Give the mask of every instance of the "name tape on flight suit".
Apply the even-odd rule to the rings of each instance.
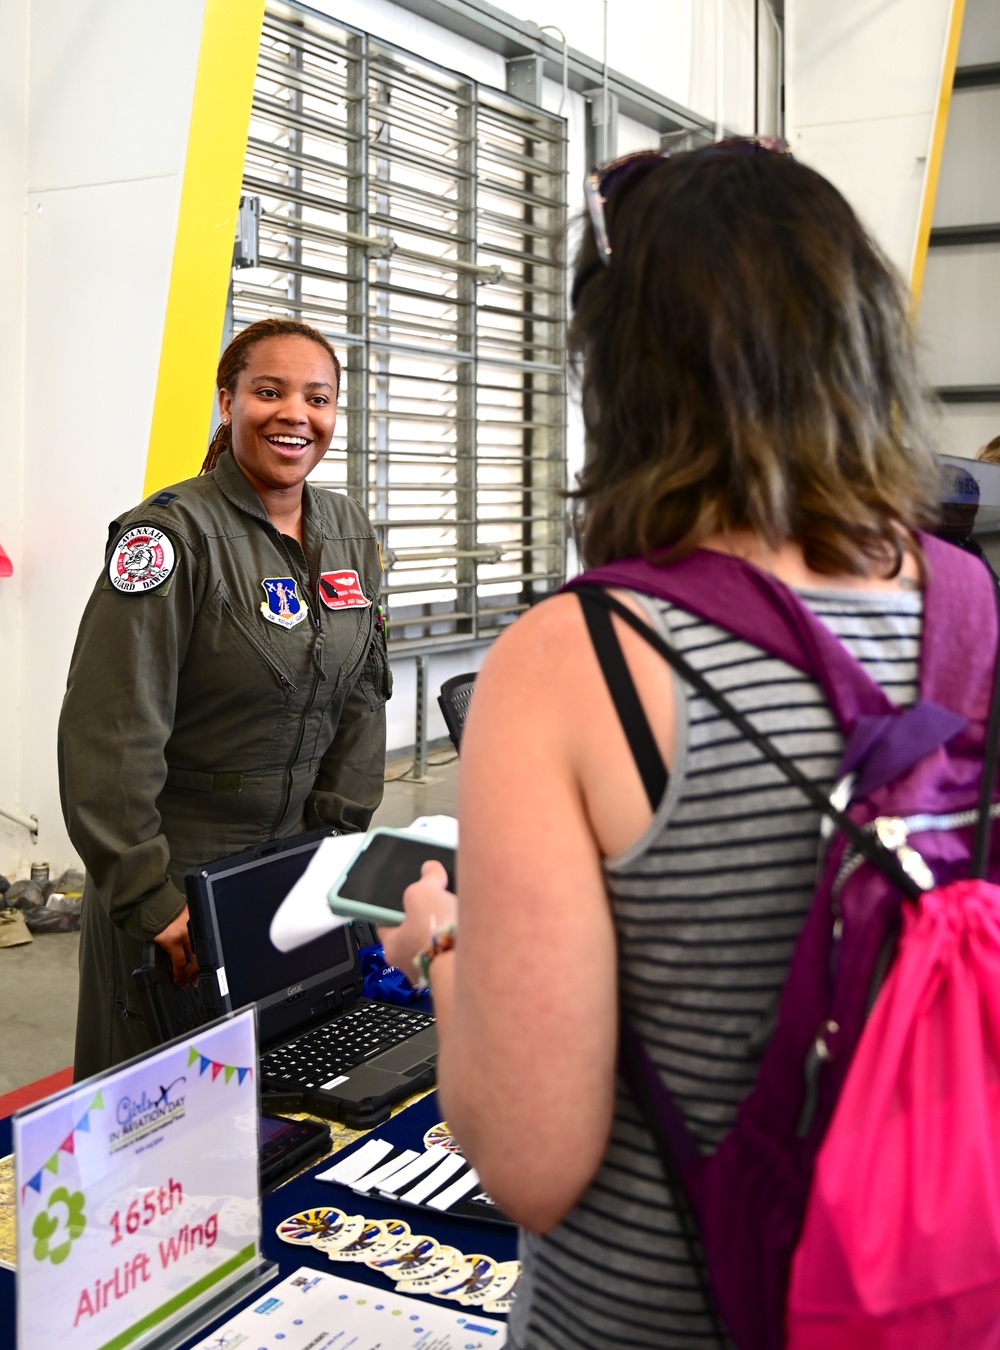
[[[340,569],[342,570],[324,572],[320,576],[318,585],[319,593],[324,605],[331,610],[359,607],[369,607],[372,601],[364,595],[358,573],[354,570]]]
[[[176,565],[176,554],[172,543],[165,533],[151,524],[141,523],[126,531],[119,539],[112,550],[108,567],[109,582],[117,590],[124,593],[141,593],[158,587],[170,577]]]

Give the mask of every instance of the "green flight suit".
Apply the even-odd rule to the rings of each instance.
[[[365,830],[383,795],[386,699],[392,688],[379,605],[380,567],[375,535],[365,512],[349,497],[303,486],[304,549],[272,526],[257,495],[227,451],[212,472],[157,493],[111,525],[107,566],[84,611],[59,724],[59,773],[64,818],[88,874],[83,901],[75,1072],[77,1080],[137,1054],[150,1045],[131,973],[140,963],[142,945],[184,909],[184,870],[274,838],[329,824],[343,831]]]

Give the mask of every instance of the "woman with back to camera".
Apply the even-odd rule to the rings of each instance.
[[[654,810],[596,656],[578,596],[568,592],[534,607],[495,643],[482,669],[461,743],[459,905],[433,863],[408,894],[405,924],[383,934],[387,958],[404,967],[419,953],[433,993],[441,1043],[439,1075],[443,1109],[488,1192],[522,1225],[523,1276],[510,1318],[510,1344],[518,1350],[714,1346],[718,1341],[649,1129],[616,1074],[619,1005],[628,1015],[702,1148],[717,1145],[754,1081],[796,938],[813,894],[819,839],[819,812],[702,697],[674,679],[663,658],[616,616],[612,622],[644,715],[661,788]],[[902,290],[842,196],[817,173],[759,142],[737,141],[678,156],[638,155],[591,178],[588,220],[575,265],[570,343],[579,363],[589,450],[578,493],[581,552],[587,566],[643,555],[666,567],[701,548],[714,567],[758,569],[796,593],[900,706],[915,701],[922,630],[924,557],[916,530],[932,521],[937,492]],[[825,792],[834,778],[844,739],[818,682],[752,643],[671,603],[620,590],[619,598],[726,695]]]
[[[59,729],[60,783],[67,828],[88,872],[83,904],[75,1075],[77,1080],[126,1059],[151,1045],[132,979],[145,940],[154,939],[168,953],[178,986],[195,979],[182,877],[190,866],[313,827],[365,830],[381,798],[384,778],[385,705],[391,686],[379,600],[380,568],[376,538],[365,512],[348,496],[310,488],[305,479],[328,451],[335,424],[341,365],[321,333],[295,320],[260,321],[237,334],[222,356],[217,377],[221,423],[199,476],[159,492],[111,523],[106,566],[85,611],[71,665]]]

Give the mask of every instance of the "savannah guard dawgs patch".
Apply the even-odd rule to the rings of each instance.
[[[261,613],[265,619],[286,629],[293,628],[306,619],[308,612],[308,605],[298,594],[296,581],[289,577],[263,579],[262,583],[267,599],[260,605]]]
[[[141,523],[124,532],[112,549],[108,569],[108,578],[113,588],[126,593],[145,592],[158,587],[170,577],[175,567],[176,557],[173,545],[165,533],[153,525]]]
[[[357,571],[351,570],[326,571],[320,575],[318,586],[321,599],[326,607],[333,610],[355,607],[369,607],[372,603],[364,594]]]

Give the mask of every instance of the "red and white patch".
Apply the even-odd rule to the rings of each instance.
[[[320,596],[323,603],[327,608],[334,610],[358,607],[369,607],[372,601],[364,595],[358,572],[351,570],[326,571],[320,575],[318,586]]]
[[[164,532],[149,524],[140,524],[123,533],[112,550],[108,568],[109,581],[114,588],[125,593],[137,593],[154,589],[167,580],[174,570],[176,559],[174,547]]]

